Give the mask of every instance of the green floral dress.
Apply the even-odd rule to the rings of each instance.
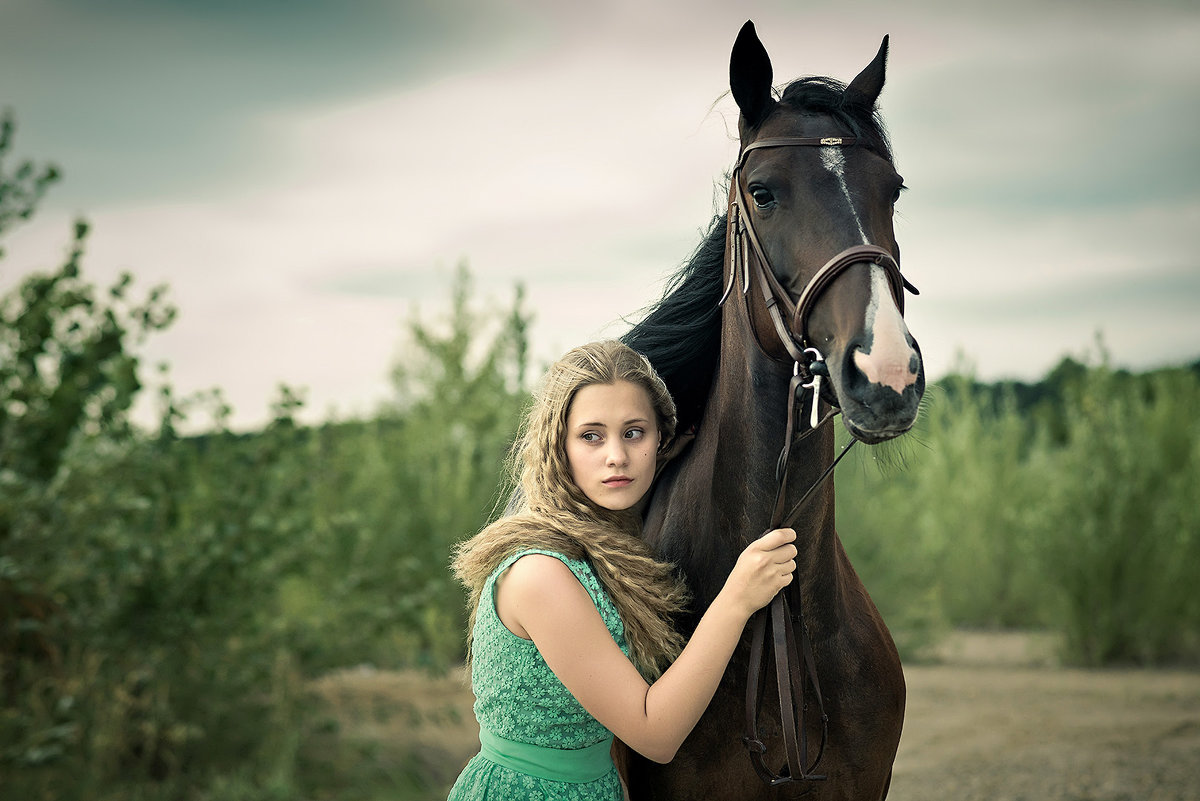
[[[533,642],[516,636],[503,625],[495,612],[494,589],[496,578],[521,557],[535,552],[557,558],[569,567],[591,597],[618,646],[628,655],[623,625],[616,608],[588,564],[550,551],[526,550],[507,558],[489,577],[482,592],[473,633],[472,688],[476,698],[474,711],[480,725],[481,752],[471,759],[449,793],[449,801],[619,801],[623,798],[618,774],[609,756],[612,734],[580,705],[547,665]]]

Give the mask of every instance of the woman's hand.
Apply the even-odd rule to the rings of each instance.
[[[725,595],[736,608],[743,611],[747,619],[756,611],[769,603],[776,594],[791,582],[796,566],[797,547],[792,544],[796,538],[795,530],[789,528],[771,530],[752,543],[741,553],[720,594]]]

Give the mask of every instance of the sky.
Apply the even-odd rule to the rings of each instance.
[[[729,50],[743,21],[752,19],[772,59],[776,84],[814,73],[850,81],[891,35],[887,81],[880,103],[907,186],[895,219],[906,274],[922,291],[906,308],[931,379],[965,368],[983,379],[1037,379],[1066,355],[1140,369],[1200,359],[1200,6],[1192,2],[866,1],[852,3],[503,0],[329,0],[106,0],[0,0],[0,103],[17,121],[13,158],[56,163],[64,174],[31,221],[4,236],[0,292],[62,262],[74,218],[91,222],[83,275],[103,287],[127,269],[142,291],[166,282],[180,317],[140,347],[147,369],[164,361],[177,394],[222,388],[238,428],[262,424],[280,383],[304,389],[309,420],[368,415],[390,396],[389,369],[408,355],[404,333],[414,315],[433,324],[446,312],[455,265],[468,263],[482,314],[500,316],[520,282],[526,289],[535,359],[543,364],[581,341],[620,335],[692,251],[716,210],[721,181],[736,156],[736,108],[727,94]],[[155,420],[154,392],[145,392],[137,418]]]

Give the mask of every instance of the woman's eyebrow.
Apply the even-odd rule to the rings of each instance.
[[[590,427],[597,427],[606,428],[606,426],[603,422],[597,421],[590,422],[581,422],[577,424],[575,428]],[[633,418],[625,421],[622,425],[628,425],[640,423],[647,423],[650,421],[646,418]]]

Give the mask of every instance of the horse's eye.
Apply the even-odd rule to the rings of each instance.
[[[773,204],[775,199],[772,193],[764,187],[758,186],[750,187],[750,193],[754,201],[759,208],[766,208]]]
[[[891,201],[894,206],[899,200],[903,191],[904,191],[908,188],[902,183],[895,191],[892,197]]]

